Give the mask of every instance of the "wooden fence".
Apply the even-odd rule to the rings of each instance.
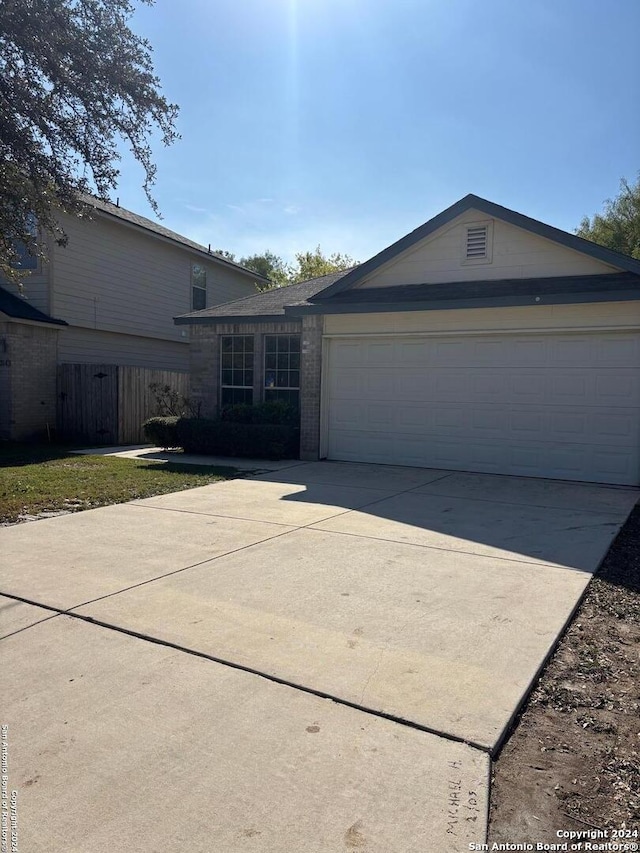
[[[63,364],[58,366],[57,411],[57,432],[63,439],[99,445],[137,444],[146,442],[141,426],[144,421],[157,413],[156,396],[150,389],[150,385],[156,383],[162,386],[169,386],[182,396],[189,397],[189,374],[185,372],[157,370],[130,366],[80,364]]]

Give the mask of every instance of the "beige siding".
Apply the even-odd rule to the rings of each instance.
[[[0,283],[6,290],[15,295],[24,298],[35,308],[47,314],[50,314],[49,283],[49,264],[43,263],[38,269],[32,272],[22,281],[21,288],[14,284],[10,284],[0,277]]]
[[[553,305],[480,309],[363,314],[327,315],[325,319],[325,335],[346,334],[351,335],[385,333],[425,333],[531,329],[580,329],[617,327],[621,328],[640,327],[640,302],[628,302],[596,303],[580,305]]]
[[[73,327],[64,327],[60,330],[58,346],[58,362],[62,363],[128,365],[168,370],[189,370],[188,337],[175,342]]]
[[[105,217],[92,220],[66,219],[64,224],[69,236],[68,247],[54,249],[54,284],[51,312],[72,325],[111,332],[181,341],[181,330],[173,324],[173,317],[191,310],[191,263],[204,261],[197,254]],[[256,293],[253,282],[245,275],[204,260],[207,271],[208,304],[213,305]]]
[[[470,210],[376,271],[357,287],[363,288],[384,287],[402,284],[435,283],[541,277],[600,274],[614,272],[616,268],[500,220],[490,220],[482,212]],[[466,224],[475,223],[493,223],[492,258],[491,263],[467,264],[464,257],[466,234]]]

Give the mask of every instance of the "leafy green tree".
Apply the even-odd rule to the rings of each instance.
[[[149,141],[156,130],[165,146],[179,138],[174,125],[179,109],[164,98],[152,64],[150,43],[132,32],[128,25],[137,0],[0,0],[0,272],[12,280],[18,280],[16,246],[21,243],[33,256],[44,251],[37,243],[34,221],[63,245],[67,239],[59,220],[60,210],[82,216],[88,209],[81,196],[94,191],[103,199],[117,186],[119,156],[116,142],[124,141],[144,170],[144,189],[154,211],[159,212],[151,191],[156,172]],[[138,0],[150,6],[154,0]]]
[[[215,249],[214,253],[232,262],[235,262],[235,254],[226,250],[222,249]]]
[[[319,244],[314,251],[309,251],[296,254],[297,268],[293,273],[292,282],[299,282],[318,277],[334,272],[345,270],[357,265],[356,261],[346,254],[335,253],[327,257],[323,254]]]
[[[604,204],[604,213],[595,214],[592,219],[585,216],[576,232],[580,236],[607,247],[631,256],[640,260],[640,173],[635,185],[630,185],[626,179],[621,180],[619,195],[615,198],[607,200]]]
[[[270,279],[272,283],[270,286],[265,283],[257,283],[258,290],[265,290],[271,287],[280,287],[285,286],[291,283],[291,269],[282,258],[268,250],[263,253],[241,258],[239,263],[243,266],[256,272]]]
[[[234,253],[219,249],[215,253],[220,255],[260,274],[270,279],[271,284],[257,283],[258,290],[262,291],[275,287],[281,287],[338,271],[349,269],[358,264],[352,258],[345,254],[335,253],[327,257],[322,252],[319,245],[315,250],[296,254],[296,264],[292,266],[284,261],[281,257],[268,250],[260,254],[243,257],[236,261]]]

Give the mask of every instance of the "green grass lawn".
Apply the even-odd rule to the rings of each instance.
[[[44,511],[67,510],[77,511],[200,486],[231,478],[237,475],[236,469],[204,466],[185,466],[169,463],[111,457],[74,455],[65,447],[8,444],[0,444],[0,522],[16,522],[21,515],[34,514]]]

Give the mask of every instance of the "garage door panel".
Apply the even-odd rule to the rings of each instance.
[[[603,413],[591,407],[544,407],[516,405],[495,405],[441,404],[436,407],[427,404],[411,402],[401,406],[383,401],[342,401],[342,405],[331,410],[329,424],[332,431],[346,429],[358,431],[365,441],[382,427],[388,430],[390,438],[400,435],[421,435],[432,440],[447,438],[451,435],[470,440],[489,437],[506,441],[510,438],[536,441],[545,446],[549,443],[598,444],[607,445],[612,442],[622,447],[633,448],[638,442],[637,414],[635,409],[611,410]]]
[[[598,366],[607,367],[619,367],[623,368],[631,364],[640,364],[640,338],[636,336],[612,335],[607,337],[603,337],[599,340],[597,349],[598,357]]]
[[[603,371],[595,377],[596,393],[599,399],[612,403],[613,405],[640,406],[640,378],[631,371],[621,369],[617,371]],[[640,365],[640,358],[638,364]]]
[[[375,341],[332,342],[329,359],[328,396],[328,456],[337,459],[631,484],[638,482],[640,429],[640,337],[636,335],[490,336],[488,340],[467,336],[425,339],[391,338],[378,347]]]

